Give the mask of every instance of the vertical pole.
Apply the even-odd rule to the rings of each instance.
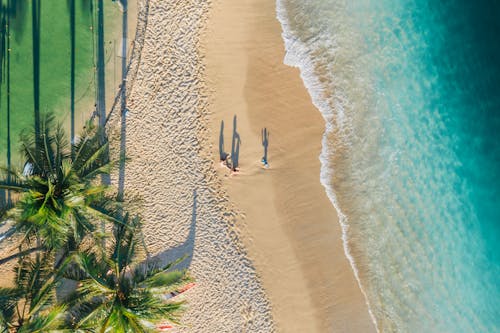
[[[103,0],[97,0],[97,23],[98,27],[97,32],[98,33],[97,40],[97,84],[97,113],[99,120],[99,127],[101,144],[105,144],[106,140],[105,125],[106,125],[105,86],[105,59],[104,36],[104,9]],[[101,181],[106,185],[110,185],[110,176],[105,174],[101,176]]]
[[[123,201],[124,195],[125,169],[126,145],[126,114],[127,110],[126,89],[127,61],[127,46],[128,24],[128,12],[127,14],[128,5],[127,0],[121,0],[122,10],[123,8],[122,21],[122,46],[121,55],[122,59],[121,93],[121,128],[120,151],[119,172],[117,201]]]
[[[33,63],[34,105],[35,141],[35,145],[37,153],[40,151],[41,140],[40,125],[40,88],[40,20],[41,4],[40,0],[32,0],[32,31],[33,53],[32,55],[33,59]],[[41,242],[40,238],[37,237],[36,245],[40,247]],[[37,261],[39,257],[38,251],[36,255]]]
[[[97,22],[98,27],[97,46],[97,56],[98,60],[97,65],[98,90],[97,111],[99,119],[99,125],[103,131],[106,120],[105,95],[105,62],[104,39],[104,11],[103,0],[97,0],[98,4],[97,8],[98,24]],[[102,139],[104,140],[104,130]]]
[[[11,133],[10,128],[11,124],[10,115],[11,110],[10,109],[11,104],[10,77],[10,53],[11,55],[10,42],[11,37],[10,34],[10,20],[11,0],[8,0],[7,5],[7,26],[6,31],[7,29],[7,63],[7,168],[9,173],[11,169]],[[10,204],[11,202],[11,194],[9,190],[7,196],[7,203]],[[10,182],[10,172],[8,176],[8,181]]]
[[[40,0],[32,0],[32,29],[33,67],[34,110],[34,116],[36,141],[39,142],[40,132],[40,65]]]
[[[70,0],[69,6],[70,6],[70,61],[70,103],[71,121],[70,127],[71,148],[72,156],[74,155],[75,127],[75,0]]]
[[[99,129],[101,137],[100,138],[101,144],[104,144],[106,140],[105,131],[106,118],[105,95],[105,68],[104,37],[104,11],[103,0],[97,0],[97,23],[98,27],[97,32],[98,33],[97,40],[97,87],[97,114],[99,118]],[[110,179],[109,175],[102,175],[101,179],[102,183],[106,185],[110,184]],[[102,232],[105,232],[105,223],[104,221],[100,223]],[[105,240],[103,237],[102,243],[103,249],[105,246]]]

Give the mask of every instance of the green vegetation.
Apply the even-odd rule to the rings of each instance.
[[[77,127],[80,127],[93,111],[96,94],[96,9],[96,0],[42,0],[32,1],[0,0],[0,54],[1,70],[0,93],[0,163],[5,164],[7,160],[7,151],[10,146],[12,151],[12,164],[17,165],[22,162],[16,143],[22,130],[33,127],[34,123],[35,93],[35,68],[34,63],[38,63],[39,79],[39,107],[41,115],[50,110],[69,132],[71,119],[71,110],[75,110],[74,117]],[[115,74],[111,71],[115,53],[115,41],[119,38],[113,35],[114,28],[119,18],[119,8],[110,1],[104,1],[105,19],[105,61],[109,78]],[[39,12],[39,29],[33,29],[33,15]],[[8,127],[10,127],[11,144],[7,143]],[[39,52],[34,52],[34,44],[38,40]],[[72,81],[74,85],[74,96],[71,92]],[[38,5],[33,13],[33,3]]]
[[[7,166],[0,171],[0,226],[7,231],[0,235],[0,242],[8,237],[16,243],[17,252],[0,259],[0,265],[16,261],[12,284],[0,287],[0,332],[156,332],[156,323],[162,320],[176,322],[183,303],[164,297],[182,289],[189,279],[185,271],[173,270],[177,263],[163,264],[143,257],[141,245],[141,224],[138,217],[130,217],[105,184],[101,184],[101,177],[108,175],[115,164],[109,161],[108,146],[101,128],[88,121],[79,137],[74,136],[74,128],[81,126],[95,110],[91,105],[104,106],[105,90],[113,92],[108,86],[113,83],[116,54],[116,25],[119,9],[112,1],[94,0],[0,0],[0,163]]]
[[[65,305],[55,305],[55,287],[62,277],[53,271],[50,264],[53,259],[52,253],[46,253],[35,258],[27,257],[23,258],[15,269],[15,282],[14,287],[6,287],[0,288],[0,332],[52,332],[63,327],[64,319]]]
[[[107,187],[99,184],[99,176],[110,172],[113,165],[107,158],[107,144],[100,144],[101,136],[100,130],[89,121],[79,140],[71,146],[61,125],[56,125],[52,115],[44,115],[40,123],[40,132],[33,130],[21,137],[21,145],[26,164],[22,172],[5,170],[0,188],[8,191],[12,200],[4,202],[1,223],[10,226],[8,234],[17,239],[18,252],[0,261],[2,263],[17,259],[16,273],[13,287],[0,287],[0,332],[107,332],[109,328],[114,332],[156,332],[155,323],[165,319],[175,323],[182,303],[160,298],[166,293],[176,291],[189,280],[185,271],[172,270],[176,263],[164,265],[148,260],[141,262],[141,224],[138,217],[131,217],[123,211],[123,206],[107,193]],[[65,291],[66,296],[55,297],[58,290]]]
[[[106,252],[87,251],[79,253],[76,259],[80,271],[76,271],[74,275],[66,274],[76,280],[84,273],[76,293],[67,299],[69,304],[76,304],[69,309],[69,326],[74,329],[91,329],[98,326],[103,332],[110,328],[114,332],[140,332],[155,328],[152,324],[146,324],[167,319],[172,322],[177,322],[177,314],[181,307],[182,302],[166,302],[159,296],[174,291],[189,280],[183,272],[175,271],[166,272],[173,264],[161,265],[154,263],[134,263],[140,240],[140,222],[138,218],[129,219],[127,214],[121,221],[115,222],[112,239],[113,243]]]
[[[100,145],[98,131],[90,123],[82,134],[81,138],[73,147],[73,155],[61,125],[56,125],[52,116],[47,115],[42,118],[40,126],[40,134],[36,135],[34,130],[21,136],[21,145],[26,164],[23,172],[7,172],[8,179],[0,185],[13,192],[17,192],[22,194],[16,204],[16,209],[7,215],[15,221],[14,227],[17,232],[24,234],[22,246],[29,246],[36,238],[39,245],[52,252],[63,249],[68,251],[75,250],[87,235],[92,235],[96,230],[91,221],[105,217],[102,212],[106,203],[104,196],[105,186],[96,185],[96,176],[109,173],[111,165],[106,159],[107,144]]]

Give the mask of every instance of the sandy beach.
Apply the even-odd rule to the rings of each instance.
[[[319,112],[314,108],[297,70],[283,65],[284,50],[280,25],[276,18],[274,0],[220,0],[209,2],[202,0],[171,1],[159,0],[139,0],[129,11],[127,80],[115,97],[106,101],[111,112],[107,124],[113,158],[127,157],[111,177],[111,185],[123,193],[127,209],[141,216],[144,224],[145,257],[164,262],[187,256],[177,268],[189,270],[197,285],[178,297],[188,302],[181,323],[171,332],[375,332],[364,300],[344,253],[337,216],[319,181],[321,140],[324,124]],[[239,157],[239,172],[233,174],[219,160],[220,149]],[[264,152],[261,132],[265,128],[268,135],[268,169],[260,163]],[[108,64],[115,72],[122,69],[118,58]],[[109,92],[117,89],[116,79],[108,77]],[[12,249],[10,239],[3,248]]]
[[[0,271],[2,275],[0,327],[3,331],[99,330],[104,331],[156,331],[176,333],[423,332],[493,332],[499,327],[499,263],[496,170],[500,156],[497,146],[500,117],[496,117],[500,102],[494,89],[500,62],[491,57],[500,51],[494,31],[497,26],[494,0],[477,7],[457,0],[430,4],[305,0],[118,0],[105,2],[67,2],[68,8],[34,1],[25,7],[8,0],[0,9],[5,28],[2,35],[3,102],[6,162],[0,188]],[[57,128],[43,113],[53,110]],[[22,131],[34,119],[33,135]]]
[[[123,173],[112,176],[112,184],[124,184],[125,198],[129,207],[142,216],[144,223],[144,242],[152,260],[169,261],[187,255],[179,268],[188,268],[197,285],[180,297],[188,300],[187,309],[176,332],[274,332],[274,328],[268,299],[257,277],[253,266],[239,240],[235,226],[238,220],[216,174],[216,161],[210,158],[210,145],[206,143],[207,131],[208,94],[204,81],[204,67],[200,51],[200,39],[210,6],[204,1],[176,1],[153,0],[140,2],[139,11],[138,34],[136,41],[138,54],[133,54],[130,74],[127,81],[126,111],[122,114],[117,109],[110,118],[109,133],[113,143],[112,152],[117,157],[121,152],[128,157]]]
[[[274,1],[256,0],[238,1],[220,0],[214,2],[206,38],[207,71],[213,97],[210,101],[212,144],[219,141],[221,121],[224,121],[225,151],[230,151],[234,116],[237,121],[237,133],[241,139],[239,162],[241,170],[237,175],[229,176],[226,168],[219,168],[219,174],[231,199],[245,216],[236,222],[243,232],[245,244],[261,278],[272,305],[273,314],[278,330],[284,332],[364,332],[375,331],[363,297],[344,252],[337,214],[327,197],[319,179],[320,169],[319,157],[324,123],[319,112],[314,107],[297,70],[283,65],[284,50],[280,25],[276,18]],[[264,151],[261,132],[264,127],[269,131],[268,158],[270,169],[264,169],[261,162]],[[214,160],[219,155],[216,143],[212,151]]]
[[[195,0],[181,2],[150,0],[139,3],[138,35],[127,81],[124,113],[113,110],[108,126],[115,157],[124,154],[128,157],[124,168],[112,178],[112,182],[124,188],[126,203],[142,216],[145,225],[144,238],[151,259],[166,261],[187,254],[181,268],[189,268],[198,285],[183,295],[189,302],[178,332],[325,332],[329,331],[360,332],[374,331],[364,300],[343,251],[341,233],[336,214],[319,181],[319,156],[324,123],[319,113],[313,106],[300,78],[298,70],[283,65],[284,48],[273,2],[260,0],[237,2],[224,0],[211,3]],[[227,168],[219,164],[220,122],[224,121],[223,143],[225,151],[230,152],[233,138],[239,137],[239,173],[231,175]],[[269,132],[269,169],[263,168],[260,161],[263,154],[261,131],[265,127]]]

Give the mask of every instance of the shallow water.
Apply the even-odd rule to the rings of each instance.
[[[500,4],[493,0],[470,1],[322,0],[277,0],[278,16],[282,24],[287,52],[286,63],[300,67],[303,80],[326,121],[326,131],[323,142],[321,181],[341,217],[347,253],[353,264],[380,331],[421,332],[500,332],[500,241],[500,211],[498,202],[500,187],[500,40],[496,37],[500,31]]]

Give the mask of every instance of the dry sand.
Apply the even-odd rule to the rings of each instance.
[[[225,150],[230,151],[233,132],[233,116],[237,117],[237,132],[241,138],[239,157],[241,172],[230,177],[226,168],[218,167],[219,173],[232,200],[245,216],[236,221],[271,302],[277,329],[283,332],[365,332],[375,331],[364,299],[344,253],[337,214],[327,197],[319,179],[320,169],[319,157],[324,123],[318,110],[314,108],[297,70],[283,65],[284,50],[280,26],[275,17],[275,2],[271,0],[219,0],[214,3],[205,44],[207,55],[207,71],[213,95],[210,99],[212,158],[219,159],[218,143],[221,121],[225,122]],[[260,130],[265,127],[269,130],[269,157],[270,169],[263,169],[260,160],[263,155]]]
[[[121,116],[119,110],[115,110],[110,120],[110,136],[114,139],[112,149],[116,157],[120,150],[120,136],[124,139],[122,147],[129,159],[126,163],[124,184],[126,202],[142,216],[145,225],[144,239],[151,256],[164,262],[187,253],[183,266],[188,268],[198,284],[180,297],[188,299],[188,308],[181,322],[186,326],[178,328],[177,332],[274,332],[269,302],[257,278],[253,266],[240,244],[235,226],[237,219],[220,184],[207,142],[207,96],[204,81],[204,68],[199,50],[201,33],[210,7],[206,0],[151,0],[140,2],[137,40],[127,86],[127,112]],[[113,184],[120,184],[116,174],[112,179]]]
[[[168,260],[188,253],[184,266],[189,268],[198,285],[184,294],[189,306],[182,320],[181,332],[367,332],[374,331],[365,302],[344,253],[337,216],[319,181],[321,140],[324,124],[319,113],[313,106],[296,70],[283,65],[284,52],[273,0],[219,0],[213,3],[202,0],[142,0],[139,7],[138,34],[127,85],[127,111],[122,117],[116,109],[109,123],[115,157],[122,150],[127,156],[124,181],[126,200],[144,219],[146,245],[151,255],[160,260]],[[230,151],[235,116],[240,139],[240,172],[234,175],[218,163],[219,122],[225,121],[225,150]],[[263,153],[260,134],[264,126],[270,131],[269,158],[271,169],[263,169],[260,161]],[[119,180],[116,174],[112,180],[115,185]]]
[[[204,0],[139,0],[137,34],[127,84],[127,112],[121,116],[118,99],[109,123],[113,154],[117,156],[121,149],[128,157],[125,169],[124,185],[127,204],[143,217],[145,242],[151,256],[165,261],[187,253],[184,267],[188,267],[198,284],[180,297],[188,300],[188,307],[177,332],[374,332],[366,306],[343,251],[336,214],[319,183],[319,156],[323,122],[318,111],[313,107],[297,71],[282,64],[284,52],[273,0],[220,0],[212,4]],[[240,156],[241,173],[232,176],[217,163],[220,120],[225,120],[225,146],[230,149],[234,114],[242,141]],[[261,167],[260,131],[265,126],[270,131],[269,160],[271,168],[266,170]],[[201,52],[201,35],[210,12],[208,31],[203,40],[205,52]],[[112,184],[119,184],[118,175],[113,175]],[[203,82],[208,73],[209,87]]]

